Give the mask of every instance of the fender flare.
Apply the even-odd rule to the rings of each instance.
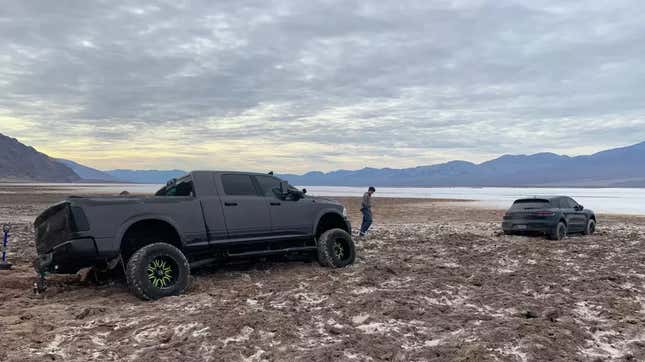
[[[320,222],[323,217],[328,214],[334,214],[338,216],[342,219],[343,219],[345,223],[347,228],[351,231],[351,227],[346,217],[344,217],[340,211],[334,208],[326,208],[321,210],[320,210],[316,216],[314,226],[312,232],[312,236],[313,234],[315,238],[316,232],[317,230]]]
[[[164,222],[170,225],[177,233],[179,237],[181,246],[184,247],[185,245],[185,241],[182,233],[176,222],[169,217],[157,214],[138,214],[140,215],[135,215],[125,220],[121,225],[117,234],[116,239],[120,251],[123,242],[123,238],[129,229],[135,224],[142,221],[157,221]]]

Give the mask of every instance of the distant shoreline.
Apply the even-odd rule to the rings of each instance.
[[[498,186],[473,186],[451,185],[415,186],[387,185],[377,185],[371,185],[377,187],[404,189],[419,188],[417,189],[453,188],[466,188],[473,189],[494,188],[498,189],[503,188],[526,189],[530,188],[553,189],[571,188],[580,189],[645,189],[645,186],[590,186],[568,185],[557,185],[559,186],[550,185],[546,186],[542,185],[524,185],[516,186],[510,185]],[[47,181],[28,181],[0,180],[0,185],[91,185],[98,185],[102,184],[111,185],[164,185],[166,182],[158,183],[144,183],[138,182],[116,181],[86,180],[82,180],[71,182]],[[297,187],[344,187],[359,188],[363,187],[366,188],[372,184],[367,183],[364,185],[300,185]]]

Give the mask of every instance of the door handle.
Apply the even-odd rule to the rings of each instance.
[[[271,202],[270,205],[275,206],[279,206],[282,204],[279,202]]]
[[[237,206],[238,204],[239,203],[233,202],[225,202],[225,206]]]

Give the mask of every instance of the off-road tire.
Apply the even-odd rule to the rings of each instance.
[[[565,223],[563,222],[559,222],[549,236],[551,240],[562,240],[567,234],[567,227]]]
[[[355,246],[351,236],[346,231],[337,228],[326,231],[318,238],[317,247],[318,261],[322,266],[334,268],[341,268],[354,263],[356,256]],[[342,251],[339,255],[338,248],[342,248]]]
[[[126,277],[127,283],[131,292],[138,297],[144,300],[154,300],[169,296],[182,294],[189,287],[190,281],[190,267],[186,258],[180,250],[170,244],[164,243],[153,243],[145,246],[135,252],[130,258],[127,264],[126,271]],[[167,287],[163,287],[155,286],[149,277],[149,269],[155,260],[167,260],[171,267],[174,277]]]
[[[585,235],[590,235],[594,233],[596,228],[596,221],[590,218],[587,223],[587,225],[583,233]]]

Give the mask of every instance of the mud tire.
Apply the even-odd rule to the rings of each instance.
[[[153,243],[145,246],[135,252],[128,261],[126,269],[126,278],[130,291],[136,296],[144,300],[156,300],[168,296],[183,294],[189,286],[190,282],[190,267],[186,258],[180,250],[170,244],[164,243]],[[162,258],[169,261],[172,266],[174,276],[172,284],[165,288],[155,287],[148,277],[148,268],[156,258]]]
[[[583,233],[585,235],[592,235],[594,232],[595,234],[596,225],[596,221],[590,218],[587,222],[587,225]]]
[[[549,236],[550,240],[556,240],[558,241],[564,239],[565,236],[566,238],[567,232],[567,227],[565,223],[561,221],[560,221]]]
[[[322,266],[334,268],[341,268],[353,264],[356,257],[355,245],[350,235],[346,231],[337,228],[326,231],[319,237],[317,244],[318,261]]]

